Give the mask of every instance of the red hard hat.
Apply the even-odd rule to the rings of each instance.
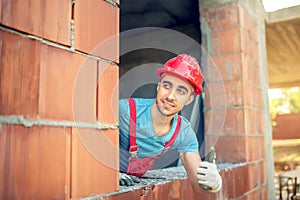
[[[181,54],[167,61],[162,68],[161,68],[156,71],[157,75],[161,78],[161,75],[165,72],[176,75],[183,78],[189,82],[194,88],[194,94],[198,95],[202,93],[202,85],[203,77],[202,72],[199,65],[197,61],[194,57],[185,54]]]

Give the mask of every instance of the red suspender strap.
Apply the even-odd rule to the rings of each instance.
[[[130,110],[130,136],[129,134],[130,139],[130,143],[129,152],[137,154],[136,153],[138,150],[138,146],[136,144],[136,106],[134,100],[131,98],[127,98],[128,102],[129,102]]]
[[[181,121],[181,117],[182,116],[178,115],[177,123],[174,134],[173,134],[171,138],[167,143],[166,141],[164,151],[168,150],[173,144],[174,143],[177,136],[179,132],[180,128]]]

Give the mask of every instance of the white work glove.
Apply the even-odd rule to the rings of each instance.
[[[218,192],[222,187],[222,179],[217,169],[217,167],[214,163],[210,163],[206,161],[202,161],[204,162],[201,162],[197,170],[197,175],[198,183],[202,185],[208,186],[210,189],[207,191],[214,192]]]
[[[121,186],[132,186],[135,184],[133,183],[138,183],[140,182],[140,178],[136,177],[136,176],[125,174],[127,173],[119,173],[119,182]]]

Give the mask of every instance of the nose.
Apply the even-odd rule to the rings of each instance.
[[[174,100],[176,97],[176,92],[172,89],[170,89],[167,96],[168,100]]]

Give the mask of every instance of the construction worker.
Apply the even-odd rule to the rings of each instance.
[[[198,151],[198,144],[195,132],[192,129],[188,120],[178,114],[184,106],[189,104],[194,100],[194,96],[202,94],[202,85],[203,77],[202,72],[196,59],[190,55],[182,54],[167,61],[164,66],[156,71],[160,81],[157,86],[157,95],[155,99],[134,98],[122,99],[119,102],[120,153],[120,185],[132,185],[140,180],[135,177],[141,177],[144,173],[151,169],[153,164],[157,158],[170,149],[177,149],[188,176],[193,188],[196,192],[201,191],[199,185],[206,185],[212,193],[220,190],[222,186],[222,180],[214,163],[210,163],[205,161],[201,161]]]

